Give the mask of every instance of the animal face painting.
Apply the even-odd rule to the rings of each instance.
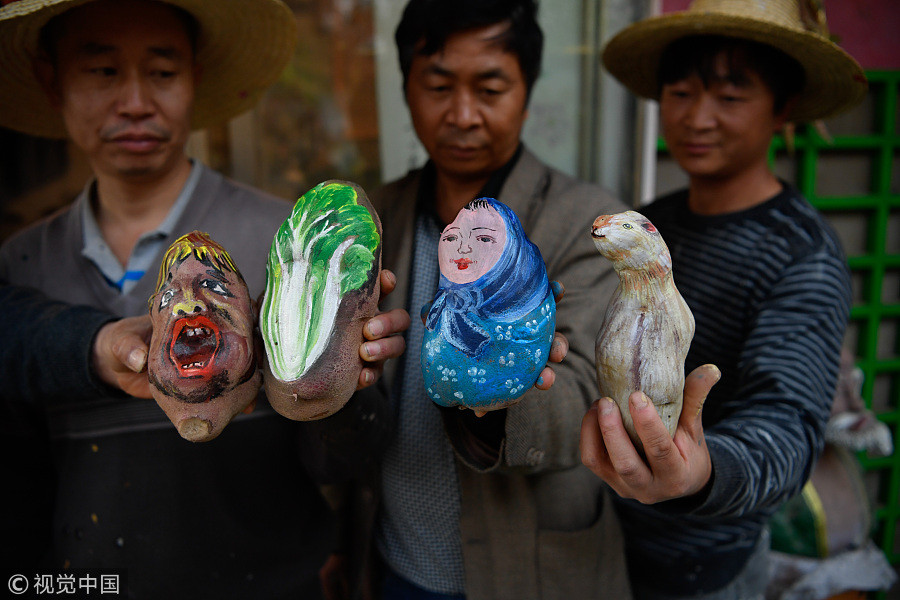
[[[206,439],[219,426],[215,434],[255,397],[259,381],[253,349],[253,312],[246,284],[227,252],[206,235],[195,231],[176,240],[163,258],[156,292],[151,299],[150,311],[153,328],[148,366],[154,396],[184,437]],[[236,402],[233,393],[243,386],[240,392]],[[201,409],[194,405],[210,405]]]
[[[624,269],[642,270],[646,269],[665,270],[671,269],[671,256],[657,229],[646,217],[635,211],[627,211],[619,214],[599,216],[593,223],[591,233],[595,246],[602,255],[613,262],[617,271]]]
[[[485,202],[477,202],[459,212],[455,220],[443,230],[438,248],[438,255],[441,274],[453,283],[461,284],[475,281],[491,270],[498,261],[506,244],[506,227],[499,213]]]

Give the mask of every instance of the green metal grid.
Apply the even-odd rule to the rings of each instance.
[[[850,330],[855,336],[857,363],[865,375],[862,393],[867,405],[892,431],[895,451],[892,456],[872,459],[861,453],[858,457],[865,473],[874,509],[873,538],[895,568],[900,568],[900,299],[900,238],[900,216],[900,173],[894,173],[894,164],[900,169],[900,124],[898,120],[898,89],[900,85],[900,71],[871,70],[866,73],[870,83],[868,106],[872,107],[871,131],[837,135],[826,141],[813,126],[799,126],[794,137],[792,154],[788,154],[783,136],[775,136],[770,152],[771,163],[786,160],[796,171],[795,176],[787,178],[828,218],[833,220],[850,215],[865,221],[865,229],[854,234],[865,239],[859,252],[848,252],[848,261],[854,280],[854,301],[850,316]],[[818,191],[820,156],[834,152],[864,157],[870,164],[869,186],[865,193],[834,197]],[[661,155],[666,153],[664,141],[660,138],[658,148]]]
[[[900,71],[869,71],[872,131],[859,135],[835,135],[831,141],[823,139],[815,128],[807,126],[796,132],[794,158],[797,171],[795,183],[806,197],[827,217],[853,214],[865,219],[864,243],[858,253],[848,253],[848,263],[854,276],[855,298],[851,313],[851,330],[855,330],[857,363],[865,375],[862,394],[868,406],[892,429],[895,451],[892,456],[872,459],[861,453],[858,458],[868,478],[877,481],[873,496],[875,516],[873,537],[893,566],[900,565],[900,303],[897,289],[885,289],[886,281],[897,281],[885,275],[900,273],[900,250],[889,238],[889,233],[900,218],[900,181],[892,181],[894,164],[900,159],[900,138],[897,120]],[[870,163],[870,183],[868,193],[839,197],[822,195],[817,188],[818,164],[821,154],[834,151],[865,157]],[[773,142],[772,157],[785,150],[784,139],[778,138]],[[886,387],[875,388],[878,381],[886,382]],[[872,406],[877,392],[880,400]]]

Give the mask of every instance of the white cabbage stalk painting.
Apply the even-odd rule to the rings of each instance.
[[[377,215],[360,187],[349,182],[329,181],[320,184],[302,196],[274,237],[268,260],[266,290],[261,304],[259,324],[266,356],[265,384],[268,397],[274,408],[289,418],[304,420],[321,418],[338,410],[354,391],[362,364],[358,355],[363,323],[375,313],[379,293],[378,274],[380,269],[381,227]]]

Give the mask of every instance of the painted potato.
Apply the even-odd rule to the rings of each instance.
[[[148,372],[153,397],[176,427],[182,437],[191,441],[208,441],[218,436],[235,415],[248,407],[258,394],[261,382],[254,353],[254,317],[248,289],[239,271],[226,251],[204,233],[195,231],[176,240],[164,255],[155,294],[150,299],[150,314],[153,326],[148,362]]]
[[[596,339],[596,363],[599,387],[602,395],[615,401],[622,415],[625,426],[636,447],[643,453],[643,447],[636,433],[628,406],[628,398],[633,391],[640,390],[651,400],[671,435],[675,432],[682,408],[685,360],[694,332],[694,317],[674,284],[670,253],[660,233],[647,218],[634,210],[618,214],[601,216],[594,221],[591,232],[594,243],[601,254],[612,262],[619,278],[619,283],[608,305],[604,320]]]
[[[272,244],[268,261],[266,290],[261,305],[259,324],[265,350],[264,385],[270,403],[277,412],[290,419],[305,421],[327,417],[343,407],[355,390],[363,364],[359,351],[364,323],[376,313],[380,291],[379,276],[381,261],[381,222],[361,187],[349,182],[327,181],[310,190],[297,201],[291,215],[278,230]]]
[[[421,360],[426,391],[434,402],[442,406],[458,406],[472,409],[479,413],[503,408],[515,403],[535,383],[547,361],[555,329],[556,304],[540,251],[526,236],[516,215],[505,205],[493,199],[483,198],[470,202],[442,232],[438,248],[440,275],[439,289],[427,314]]]

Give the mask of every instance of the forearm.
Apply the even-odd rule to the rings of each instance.
[[[0,326],[4,332],[4,343],[0,348],[0,379],[4,384],[1,389],[5,400],[52,402],[58,400],[70,401],[95,395],[106,387],[93,374],[91,366],[93,341],[100,327],[116,317],[88,306],[74,306],[51,300],[36,290],[3,284],[0,288],[0,304],[3,308]]]
[[[829,415],[839,368],[840,352],[849,312],[849,284],[824,288],[816,283],[828,279],[829,270],[835,273],[833,280],[840,280],[841,264],[824,262],[817,268],[787,275],[785,282],[761,308],[740,357],[736,382],[722,390],[725,396],[710,395],[719,416],[705,429],[715,476],[709,496],[698,510],[700,514],[734,515],[757,510],[770,510],[800,490],[824,444],[824,428]],[[815,273],[814,279],[804,280],[803,274]]]

